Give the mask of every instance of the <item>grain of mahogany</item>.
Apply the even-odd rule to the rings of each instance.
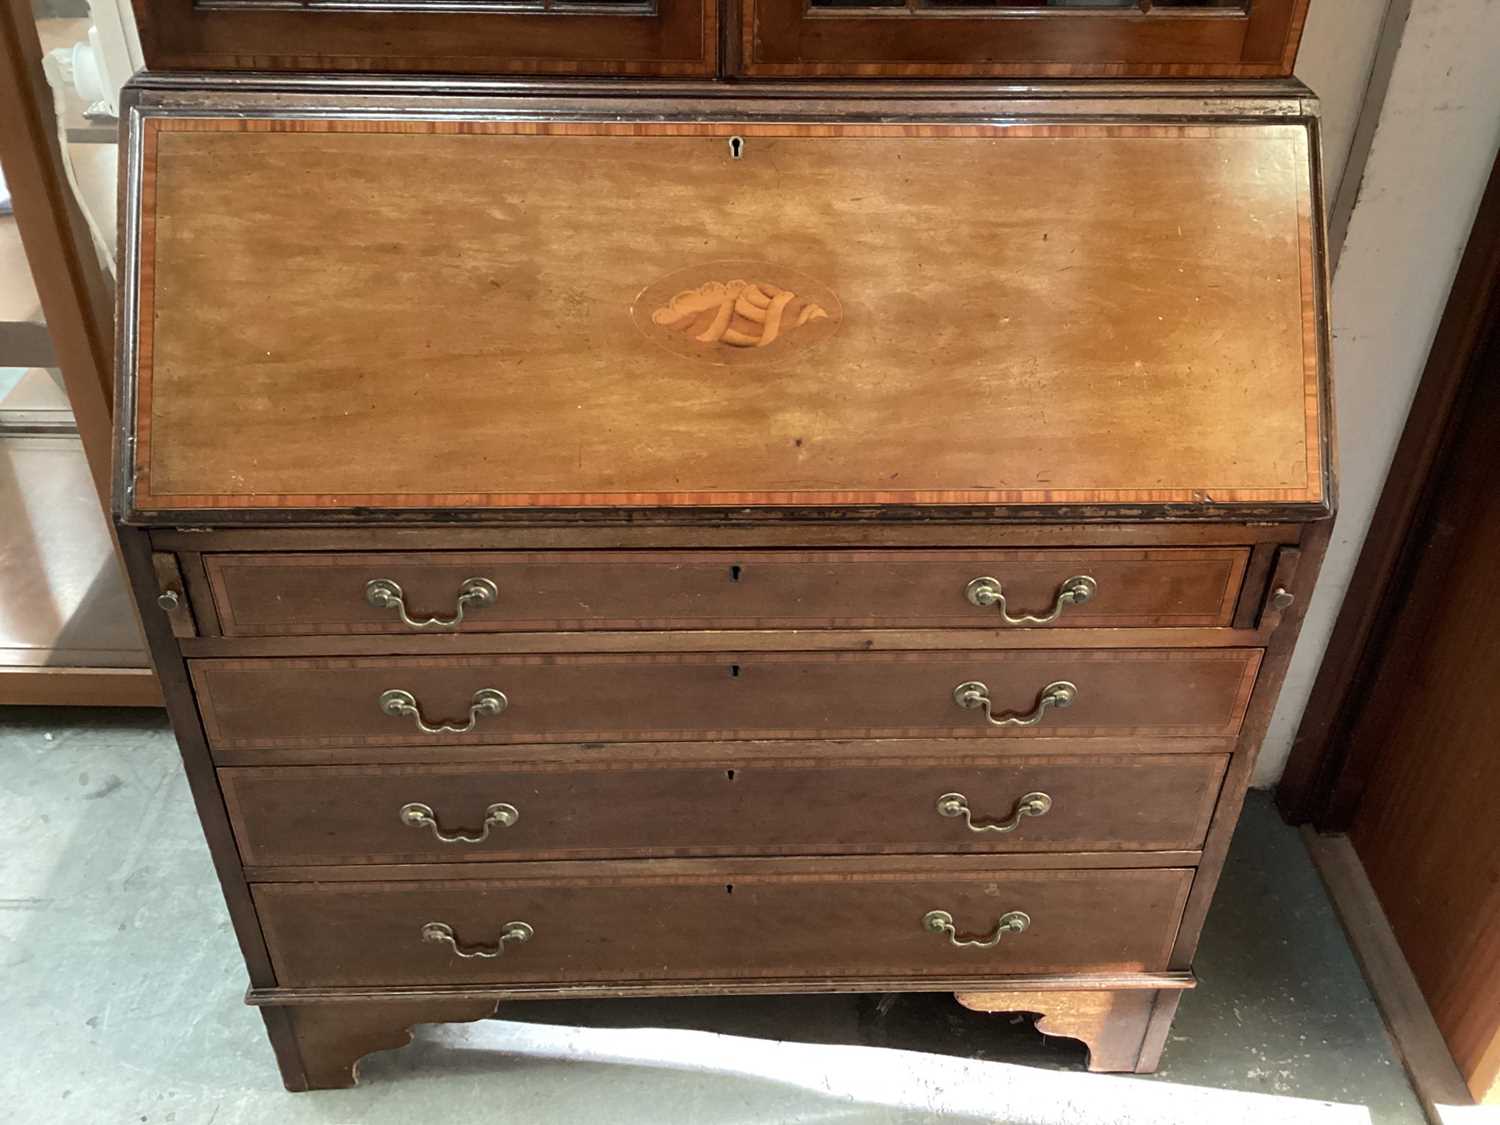
[[[1017,757],[1004,760],[914,764],[829,758],[812,765],[794,758],[728,766],[609,762],[609,766],[518,761],[505,767],[464,765],[227,769],[219,773],[242,855],[253,866],[630,857],[660,855],[738,855],[1004,851],[1048,852],[1190,850],[1201,846],[1228,758],[1221,755],[1148,755],[1135,758]],[[1004,824],[1027,793],[1046,792],[1052,805],[1044,815],[1022,817],[1012,832],[973,832],[962,819],[939,815],[938,798],[955,790],[967,797],[975,825]],[[442,832],[479,837],[490,805],[503,801],[519,811],[510,827],[493,826],[481,842],[440,843],[430,827],[411,828],[396,814],[413,800],[431,808]]]
[[[949,737],[1016,741],[1055,736],[1231,737],[1238,731],[1260,662],[1259,649],[1075,650],[993,653],[752,653],[212,660],[192,661],[191,672],[210,743],[215,749],[264,751],[339,746],[363,748],[643,740]],[[377,704],[382,693],[393,688],[412,693],[429,723],[465,723],[473,694],[487,688],[502,690],[510,701],[503,714],[481,717],[470,734],[421,734],[412,719],[385,715]],[[1077,684],[1077,700],[1066,708],[1049,708],[1037,725],[992,727],[981,713],[955,704],[955,686],[974,679],[989,685],[995,713],[1032,713],[1044,686],[1060,680]]]
[[[870,859],[853,864],[853,874],[783,873],[771,859],[726,880],[712,866],[698,874],[555,878],[541,885],[525,878],[525,863],[509,878],[354,884],[299,883],[259,884],[252,889],[281,985],[294,987],[539,982],[657,981],[726,976],[960,975],[980,957],[988,972],[1149,971],[1163,969],[1191,874],[1181,869],[1020,872],[953,868],[938,859]],[[536,934],[495,959],[464,959],[421,939],[422,925],[433,920],[448,923],[465,946],[493,944],[504,922],[526,921]],[[924,914],[939,909],[951,913],[962,937],[987,937],[1007,911],[1022,910],[1032,917],[1030,927],[990,949],[963,949],[922,927]],[[743,958],[745,933],[755,934],[755,962]]]
[[[1323,504],[1323,430],[1305,129],[1296,125],[1141,126],[812,125],[169,119],[145,120],[134,509],[550,507],[913,504]],[[727,368],[666,353],[629,322],[640,289],[684,266],[751,257],[816,275],[839,293],[845,316],[834,337],[761,368]],[[328,301],[325,260],[338,260],[343,295]],[[443,433],[447,456],[428,458],[418,434]],[[747,137],[744,159],[733,160],[723,140],[732,132]],[[907,368],[925,371],[920,383],[889,376]]]
[[[1011,615],[1051,613],[1067,580],[1084,574],[1096,580],[1099,589],[1086,603],[1065,605],[1056,623],[1070,628],[1227,626],[1249,553],[1241,548],[1216,550],[769,552],[451,552],[416,554],[238,554],[209,556],[205,565],[226,636],[414,634],[392,609],[370,606],[364,596],[365,584],[379,577],[400,584],[412,617],[454,617],[458,592],[475,575],[494,582],[500,592],[494,605],[468,608],[456,632],[741,628],[907,627],[994,628],[1001,623],[998,608],[972,605],[964,594],[970,580],[989,575],[999,580]]]

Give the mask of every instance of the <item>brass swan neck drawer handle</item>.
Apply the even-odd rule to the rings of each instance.
[[[498,715],[508,707],[508,698],[503,692],[492,688],[485,688],[474,692],[467,723],[461,726],[448,723],[430,724],[423,718],[419,705],[412,693],[399,689],[384,691],[379,698],[379,705],[382,712],[390,716],[412,718],[418,731],[428,734],[464,734],[473,731],[482,717]]]
[[[523,921],[512,921],[503,925],[498,939],[493,946],[464,946],[457,940],[453,928],[445,922],[435,921],[424,924],[421,930],[421,940],[426,943],[445,944],[460,958],[471,959],[477,958],[486,959],[498,958],[504,954],[506,943],[524,944],[534,936],[534,927]]]
[[[992,832],[1002,834],[1013,832],[1019,827],[1023,818],[1044,816],[1052,809],[1053,801],[1047,793],[1031,792],[1020,798],[1009,817],[1004,820],[981,822],[974,821],[966,796],[955,791],[939,796],[936,807],[942,817],[953,818],[962,817],[969,831],[977,833]]]
[[[998,607],[999,616],[1003,623],[1010,626],[1033,626],[1050,624],[1058,619],[1067,605],[1085,605],[1098,591],[1097,581],[1090,576],[1078,575],[1067,579],[1059,586],[1052,611],[1040,616],[1027,614],[1011,615],[1008,611],[1007,600],[1000,581],[993,577],[978,577],[969,582],[965,590],[965,596],[970,603],[981,608]]]
[[[417,828],[429,827],[436,839],[443,844],[477,844],[485,842],[496,826],[507,828],[512,826],[519,820],[519,812],[513,805],[506,803],[496,803],[488,806],[481,831],[477,835],[443,831],[432,808],[424,803],[414,802],[404,805],[400,810],[400,819],[407,826]]]
[[[991,948],[997,946],[1007,934],[1021,934],[1029,927],[1031,920],[1026,913],[1019,911],[1010,911],[1001,916],[993,932],[988,938],[978,939],[959,938],[952,915],[945,911],[935,910],[927,913],[922,920],[923,929],[934,934],[945,934],[952,946],[963,948]]]
[[[1054,681],[1043,688],[1032,711],[1024,714],[1005,712],[998,716],[994,714],[988,687],[983,682],[971,681],[959,684],[954,690],[953,697],[958,706],[967,710],[982,709],[988,722],[996,726],[1032,726],[1041,722],[1048,708],[1066,709],[1074,703],[1078,694],[1077,686],[1067,681]]]
[[[493,581],[480,577],[464,579],[457,596],[454,616],[448,618],[434,617],[415,619],[409,615],[401,586],[392,579],[379,578],[369,581],[365,588],[365,597],[368,604],[379,609],[395,608],[402,623],[413,629],[456,629],[464,619],[466,610],[471,606],[477,608],[494,604],[498,598],[498,589]]]

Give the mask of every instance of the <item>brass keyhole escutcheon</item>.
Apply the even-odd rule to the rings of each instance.
[[[732,160],[738,160],[742,158],[745,146],[745,142],[743,137],[737,135],[729,137],[728,144]]]

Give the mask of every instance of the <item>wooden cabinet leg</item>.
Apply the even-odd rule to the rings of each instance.
[[[1123,990],[1113,991],[963,992],[954,994],[959,1003],[972,1010],[984,1012],[1027,1012],[1040,1014],[1036,1027],[1041,1033],[1082,1040],[1089,1050],[1089,1071],[1150,1073],[1156,1069],[1180,996],[1180,990]]]
[[[412,1040],[412,1027],[425,1023],[467,1022],[492,1016],[497,1006],[494,1000],[426,1000],[415,1001],[345,1002],[261,1008],[286,1088],[291,1091],[344,1088],[356,1085],[360,1058],[373,1052],[405,1046]]]

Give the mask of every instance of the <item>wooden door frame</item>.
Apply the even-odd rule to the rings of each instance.
[[[43,53],[30,3],[25,0],[0,0],[0,149],[16,221],[86,459],[108,525],[112,465],[113,307],[112,285],[100,263],[90,230],[68,180],[53,107],[53,96],[42,66]],[[161,706],[160,688],[151,668],[25,667],[0,667],[0,703],[39,705]]]
[[[107,514],[111,472],[113,349],[112,287],[99,262],[87,223],[67,180],[50,90],[42,65],[43,54],[30,4],[20,0],[0,0],[0,148],[18,227],[88,463]]]
[[[1470,389],[1479,376],[1487,347],[1500,338],[1500,161],[1496,159],[1401,438],[1293,744],[1291,755],[1276,791],[1277,804],[1288,822],[1313,824],[1321,831],[1344,832],[1352,821],[1377,756],[1372,749],[1351,739],[1364,695],[1372,687],[1409,579],[1423,550],[1425,518],[1438,487]]]

